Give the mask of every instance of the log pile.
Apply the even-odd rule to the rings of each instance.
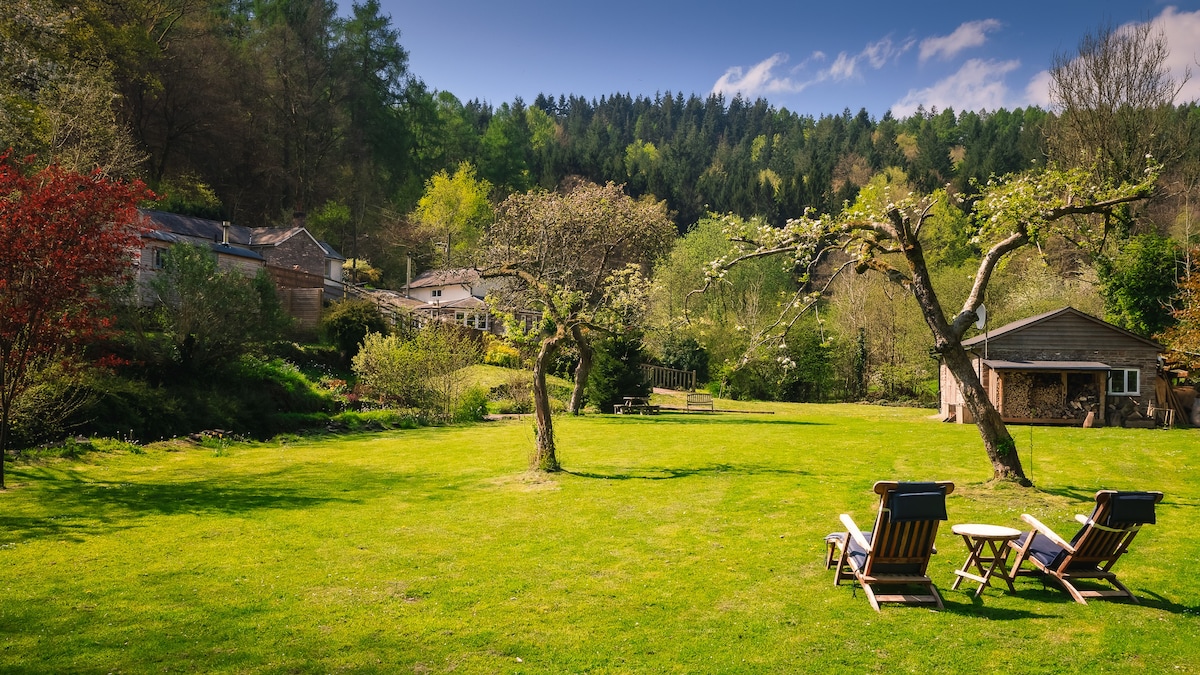
[[[1011,372],[1006,374],[1003,381],[1004,403],[1003,408],[1005,417],[1020,419],[1084,419],[1088,413],[1098,410],[1099,398],[1093,383],[1071,382],[1073,386],[1065,387],[1060,373],[1033,373]]]

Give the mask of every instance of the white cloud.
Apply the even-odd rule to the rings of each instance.
[[[1192,76],[1183,86],[1176,98],[1176,104],[1200,99],[1200,78],[1196,78],[1198,68],[1197,63],[1200,58],[1200,10],[1193,12],[1180,12],[1174,7],[1167,7],[1159,16],[1152,20],[1153,28],[1162,30],[1166,38],[1170,52],[1166,63],[1177,82],[1182,81],[1190,69]]]
[[[850,56],[845,52],[840,53],[832,66],[827,70],[819,74],[819,80],[830,79],[836,81],[850,79],[861,75],[859,65],[865,62],[878,71],[889,61],[900,56],[912,46],[912,41],[899,45],[894,44],[890,37],[885,37],[877,41],[866,45],[863,50],[854,56]]]
[[[906,117],[914,113],[919,105],[928,109],[935,107],[941,110],[952,107],[955,111],[976,110],[995,110],[1009,105],[1009,92],[1004,80],[1006,75],[1019,67],[1020,62],[1016,60],[1001,61],[970,59],[955,74],[936,83],[932,86],[921,90],[910,90],[906,96],[892,106],[892,113],[898,117]]]
[[[1044,70],[1034,75],[1026,87],[1025,92],[1025,105],[1037,106],[1045,110],[1049,109],[1051,104],[1050,91],[1051,76],[1048,70]]]
[[[828,70],[824,71],[829,77],[836,81],[851,79],[857,75],[859,57],[850,57],[845,52],[841,52]]]
[[[784,73],[780,73],[789,58],[786,54],[778,53],[747,69],[738,66],[730,67],[715,83],[711,92],[729,97],[739,93],[745,98],[756,98],[765,94],[797,93],[814,84],[830,80],[839,81],[860,77],[863,63],[877,70],[912,47],[914,40],[900,45],[894,44],[889,36],[867,45],[855,56],[842,51],[828,67],[818,71],[808,79],[795,79],[796,75],[812,64],[825,61],[828,57],[824,52],[815,51],[801,63]]]
[[[739,93],[745,97],[753,99],[768,93],[798,93],[808,86],[811,82],[798,82],[790,77],[777,74],[776,70],[788,61],[788,56],[782,53],[778,53],[746,70],[737,66],[729,68],[713,86],[712,93],[731,97]]]
[[[993,18],[961,24],[952,34],[946,36],[932,37],[921,41],[918,59],[922,62],[939,55],[942,59],[951,59],[960,52],[966,49],[983,45],[986,40],[986,33],[997,30],[1001,27],[1001,23]]]

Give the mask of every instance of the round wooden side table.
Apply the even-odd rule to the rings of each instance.
[[[964,578],[980,583],[974,597],[979,597],[985,587],[989,587],[992,577],[998,577],[1004,580],[1011,592],[1015,592],[1012,577],[1007,567],[1007,561],[1011,551],[1008,542],[1019,538],[1023,532],[1013,528],[983,524],[960,524],[952,526],[952,532],[961,536],[970,552],[961,569],[955,572],[957,577],[951,589],[957,589]],[[979,574],[971,571],[973,567]]]

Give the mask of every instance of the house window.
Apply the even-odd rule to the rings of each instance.
[[[164,264],[164,249],[158,248],[152,248],[152,269],[158,270],[163,268]]]
[[[442,295],[442,290],[440,289],[432,289],[431,292],[431,297],[434,298],[440,298]]]
[[[1109,371],[1108,378],[1108,389],[1107,393],[1110,395],[1137,396],[1140,392],[1140,369],[1129,368],[1127,369],[1113,369]]]

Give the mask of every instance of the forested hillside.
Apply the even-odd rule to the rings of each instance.
[[[1108,239],[1089,252],[1062,237],[1046,237],[1004,263],[1002,279],[990,291],[997,321],[1072,303],[1146,335],[1155,335],[1172,325],[1187,248],[1195,242],[1190,207],[1200,176],[1197,105],[1146,105],[1155,125],[1148,126],[1142,117],[1097,137],[1071,133],[1064,109],[924,110],[902,119],[865,111],[799,115],[763,101],[665,91],[644,97],[619,92],[593,100],[550,91],[530,101],[461,101],[453,92],[431,90],[409,68],[399,21],[381,13],[377,0],[356,3],[343,15],[332,0],[9,0],[0,7],[0,146],[81,171],[100,167],[107,175],[142,178],[159,194],[158,209],[225,219],[252,227],[290,222],[295,213],[307,213],[309,228],[370,270],[378,286],[400,288],[411,256],[417,270],[472,261],[495,206],[514,193],[556,188],[573,176],[663,201],[680,237],[673,253],[658,264],[646,340],[653,355],[671,362],[699,349],[709,354],[714,377],[740,395],[807,399],[860,397],[930,398],[929,339],[904,289],[867,274],[840,282],[817,312],[795,324],[785,367],[780,359],[743,358],[749,335],[776,319],[780,304],[797,292],[797,271],[765,263],[733,275],[684,311],[686,293],[704,284],[703,266],[729,247],[721,229],[730,223],[762,222],[777,227],[810,211],[835,215],[871,184],[903,186],[922,195],[946,188],[957,204],[939,212],[927,232],[931,273],[950,299],[965,295],[965,266],[980,258],[979,228],[970,209],[982,185],[994,177],[1057,163],[1072,166],[1082,157],[1132,167],[1128,159],[1151,153],[1162,166],[1156,198],[1120,212]],[[1127,133],[1157,139],[1152,145],[1124,144],[1124,164],[1095,146]]]

